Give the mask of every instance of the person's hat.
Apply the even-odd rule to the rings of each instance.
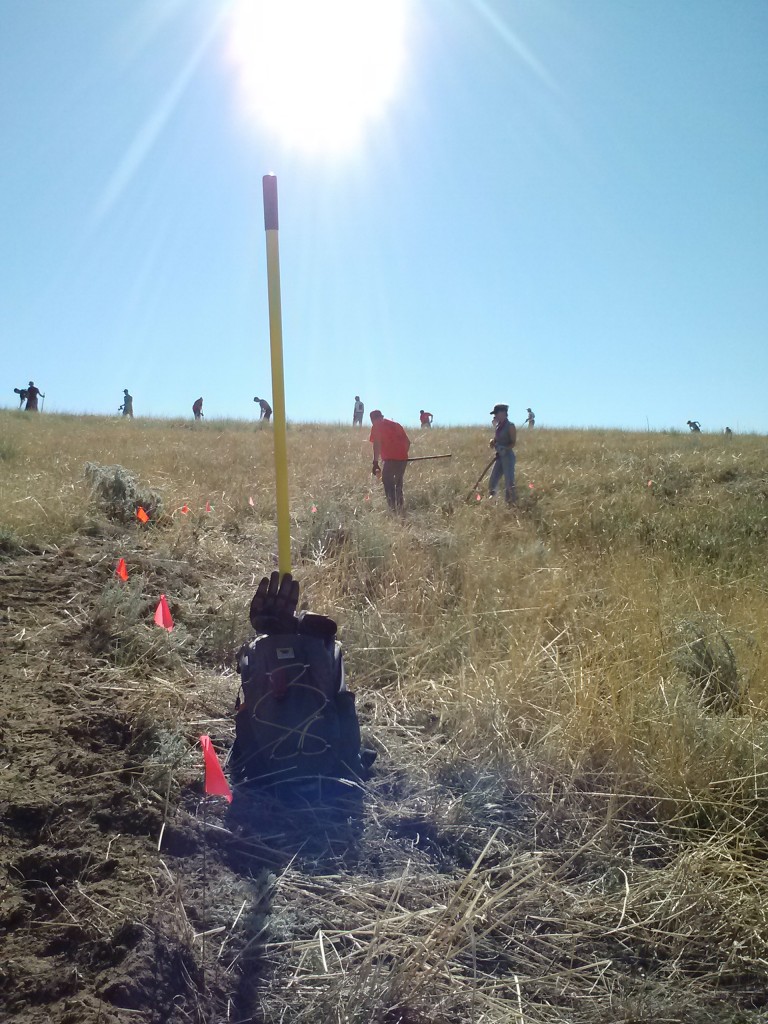
[[[496,404],[491,411],[489,415],[495,415],[501,412],[508,413],[509,406],[505,404]]]

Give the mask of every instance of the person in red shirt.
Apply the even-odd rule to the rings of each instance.
[[[403,479],[407,464],[410,441],[404,429],[399,423],[385,418],[379,409],[369,413],[372,425],[369,439],[373,446],[373,465],[372,472],[374,476],[381,476],[388,504],[391,509],[400,512],[403,508]],[[383,468],[379,467],[379,459],[383,460]]]
[[[195,421],[199,421],[203,416],[202,408],[203,406],[203,398],[199,397],[193,404],[192,409]]]
[[[427,429],[431,428],[432,423],[433,419],[433,415],[429,412],[422,409],[420,412],[420,423],[422,429]]]

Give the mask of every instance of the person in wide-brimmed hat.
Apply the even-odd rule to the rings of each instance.
[[[496,450],[496,460],[493,467],[489,483],[489,496],[493,497],[503,475],[505,482],[505,496],[508,504],[516,504],[515,469],[516,459],[514,448],[516,441],[516,425],[508,419],[508,405],[498,404],[493,407],[490,414],[493,418],[493,423],[496,427],[494,436],[490,441],[490,446]]]

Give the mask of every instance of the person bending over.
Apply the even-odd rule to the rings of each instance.
[[[381,476],[387,501],[390,508],[395,511],[403,511],[403,479],[407,464],[410,441],[402,425],[392,420],[385,418],[380,410],[373,410],[370,415],[372,425],[369,439],[373,446],[373,465],[372,472],[374,476]],[[379,464],[380,459],[384,462],[381,468]]]

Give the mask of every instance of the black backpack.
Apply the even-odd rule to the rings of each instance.
[[[297,631],[258,636],[239,650],[237,661],[243,699],[236,702],[235,738],[229,767],[236,782],[257,782],[263,785],[311,783],[321,778],[356,780],[363,776],[360,730],[355,708],[355,695],[346,689],[341,645],[335,639],[335,624],[322,616],[305,613],[297,619]]]

